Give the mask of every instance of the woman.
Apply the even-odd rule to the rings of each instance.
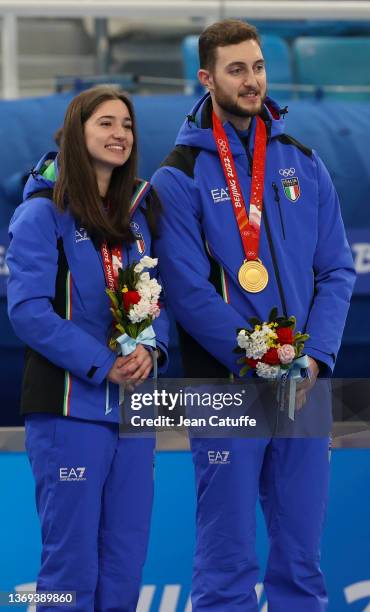
[[[26,416],[26,446],[36,483],[36,501],[42,528],[42,562],[37,585],[38,591],[76,591],[77,601],[73,609],[84,611],[103,610],[136,611],[142,568],[146,554],[152,499],[154,438],[119,438],[118,384],[130,380],[145,380],[153,369],[150,348],[140,345],[127,357],[118,356],[107,347],[113,321],[105,288],[110,274],[101,254],[103,247],[111,255],[110,264],[126,265],[150,253],[151,236],[155,232],[159,206],[148,184],[136,179],[137,143],[133,106],[125,94],[107,86],[91,89],[75,97],[68,107],[63,128],[63,140],[60,153],[45,156],[32,173],[25,188],[25,202],[16,210],[10,225],[11,242],[8,253],[10,276],[8,291],[9,315],[16,333],[27,345],[22,395],[22,411]],[[164,312],[153,324],[162,366],[166,360],[167,321]]]

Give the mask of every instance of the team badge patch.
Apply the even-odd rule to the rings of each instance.
[[[289,200],[293,202],[297,201],[300,196],[300,188],[299,181],[297,177],[288,178],[282,179],[282,183],[285,195]]]
[[[144,239],[139,226],[136,222],[131,222],[130,226],[135,238],[138,251],[141,256],[145,253],[146,247]]]

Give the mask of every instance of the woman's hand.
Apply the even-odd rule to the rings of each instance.
[[[149,375],[152,368],[152,359],[151,352],[139,343],[134,351],[125,357],[118,356],[107,376],[108,380],[117,384],[122,384],[125,382],[139,382],[145,380]]]

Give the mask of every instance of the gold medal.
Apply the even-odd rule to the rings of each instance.
[[[260,292],[265,289],[268,283],[268,274],[267,270],[260,260],[256,259],[257,260],[245,260],[241,266],[238,273],[238,279],[240,284],[243,289],[249,292],[254,293]]]

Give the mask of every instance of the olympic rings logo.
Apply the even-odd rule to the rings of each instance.
[[[227,154],[228,152],[228,148],[227,144],[224,139],[220,138],[218,138],[217,143],[218,141],[218,145],[223,154]]]
[[[286,178],[295,174],[295,168],[292,168],[288,169],[280,169],[279,172],[280,175],[285,177]]]

